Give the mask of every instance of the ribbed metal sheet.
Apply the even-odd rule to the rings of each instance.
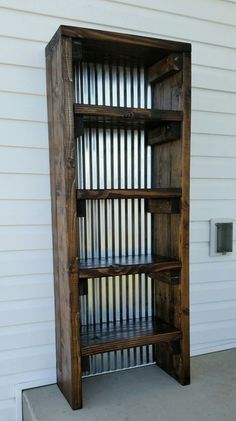
[[[145,139],[143,130],[91,129],[86,129],[84,135],[78,139],[78,187],[82,189],[127,188],[151,188],[151,148],[145,145]],[[151,216],[145,212],[145,204],[143,199],[118,199],[116,200],[98,200],[86,202],[86,218],[79,218],[80,258],[103,257],[151,253]],[[146,317],[152,315],[153,305],[153,289],[152,280],[144,274],[138,275],[120,276],[88,280],[88,296],[80,296],[81,314],[81,324],[86,325]],[[150,87],[147,86],[144,69],[86,63],[81,63],[75,67],[75,83],[76,99],[78,103],[102,105],[137,107],[146,108],[150,107]],[[146,364],[153,361],[153,346],[147,346],[132,349],[106,353],[90,357],[90,369],[83,375],[91,375]]]

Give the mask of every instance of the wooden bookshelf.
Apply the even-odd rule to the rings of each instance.
[[[57,383],[73,409],[82,408],[82,378],[85,362],[89,371],[89,358],[107,352],[152,346],[155,363],[182,384],[190,384],[189,347],[189,170],[190,148],[191,72],[191,45],[183,43],[81,28],[61,26],[46,48],[47,85],[51,186],[56,325]],[[93,303],[93,314],[89,315],[88,299]],[[128,309],[135,304],[131,317]],[[109,299],[109,287],[112,292],[112,303]],[[112,320],[108,317],[113,304]],[[125,282],[125,299],[122,282]],[[96,287],[99,295],[96,302]]]

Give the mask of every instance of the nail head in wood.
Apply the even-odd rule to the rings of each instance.
[[[169,122],[168,124],[164,124],[159,126],[159,127],[152,130],[147,131],[147,141],[149,145],[153,145],[166,143],[181,139],[181,124],[177,122]]]

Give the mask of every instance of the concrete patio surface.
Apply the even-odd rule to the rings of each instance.
[[[23,407],[24,421],[236,421],[236,349],[225,351],[191,358],[191,366],[192,374],[191,385],[183,387],[159,369],[155,365],[88,378],[83,380],[83,409],[73,412],[56,385],[46,386],[25,391],[23,395]]]

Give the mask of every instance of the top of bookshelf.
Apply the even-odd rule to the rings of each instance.
[[[98,30],[68,26],[63,26],[59,27],[56,33],[46,47],[46,57],[50,52],[61,37],[69,37],[73,39],[73,43],[76,48],[82,46],[82,57],[84,61],[114,64],[123,64],[141,66],[148,66],[153,64],[173,52],[190,52],[192,44],[154,38],[123,34],[124,33],[102,31]]]

